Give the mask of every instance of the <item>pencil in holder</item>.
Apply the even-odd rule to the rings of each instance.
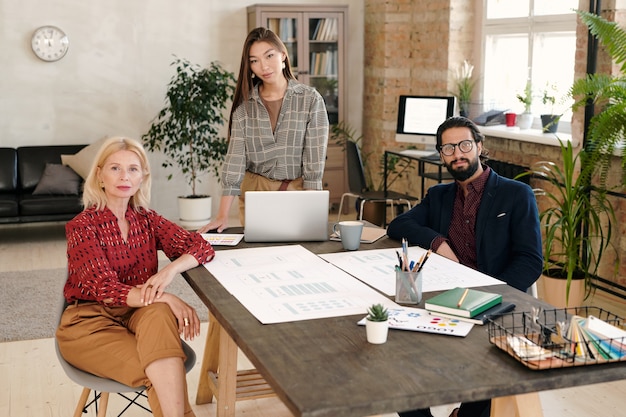
[[[402,304],[418,304],[422,299],[422,272],[396,270],[396,279],[395,302]]]

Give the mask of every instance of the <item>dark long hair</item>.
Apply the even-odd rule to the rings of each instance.
[[[279,37],[273,32],[267,28],[259,27],[250,31],[244,43],[241,59],[239,74],[231,108],[228,130],[228,136],[230,137],[232,125],[232,116],[237,107],[248,100],[251,91],[253,87],[262,82],[258,77],[252,78],[252,72],[250,66],[250,49],[255,42],[263,41],[268,43],[285,55],[285,65],[282,72],[287,80],[295,79],[291,67],[289,56],[286,47]]]

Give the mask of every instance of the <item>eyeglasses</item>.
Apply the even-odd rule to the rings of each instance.
[[[450,143],[448,144],[438,146],[439,150],[443,155],[448,156],[453,155],[457,146],[463,153],[467,153],[471,151],[473,147],[474,140],[467,139],[455,144]]]

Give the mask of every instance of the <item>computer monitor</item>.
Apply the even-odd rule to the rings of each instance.
[[[451,96],[423,96],[401,95],[399,99],[396,136],[396,141],[425,145],[426,149],[435,149],[436,141],[436,131],[440,124],[450,117],[454,115],[455,103],[455,97]]]

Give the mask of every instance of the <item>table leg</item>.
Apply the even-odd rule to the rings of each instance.
[[[219,347],[221,327],[210,313],[208,319],[209,324],[204,351],[199,380],[196,398],[196,404],[202,404],[211,403],[215,394],[210,383],[210,374],[216,374],[218,370]]]
[[[220,353],[218,362],[219,372],[217,388],[218,389],[217,402],[217,417],[235,417],[235,409],[237,382],[237,360],[238,348],[233,340],[220,325],[219,346]]]
[[[238,355],[238,347],[230,336],[209,312],[209,327],[203,357],[196,398],[196,404],[203,404],[212,402],[215,396],[217,409],[216,417],[235,417],[235,401],[270,397],[276,395],[271,388],[260,374],[255,369],[238,371],[237,367]]]
[[[513,396],[501,397],[492,399],[491,414],[490,412],[491,417],[499,416],[522,417],[544,417],[538,392],[523,394]]]

